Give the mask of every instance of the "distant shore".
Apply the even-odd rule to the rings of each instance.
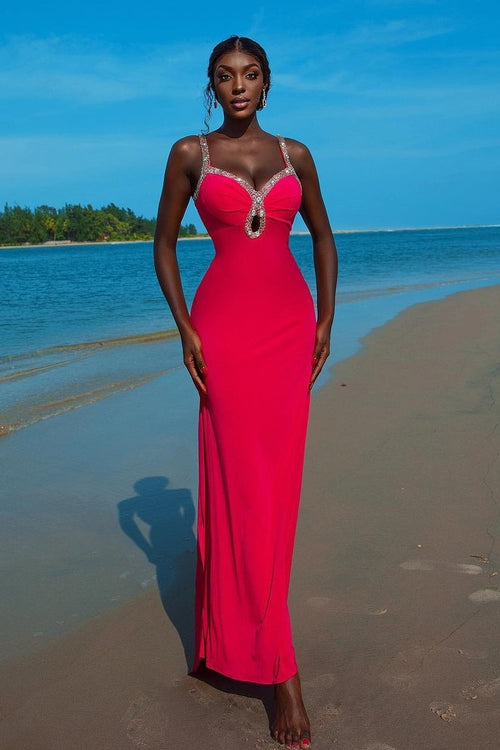
[[[77,242],[62,240],[64,241],[49,241],[44,243],[36,244],[8,245],[0,245],[0,250],[20,249],[44,248],[82,246],[107,246],[127,244],[127,245],[140,244],[147,242],[154,242],[152,237],[148,239],[136,240],[123,240],[101,241],[89,241]],[[194,236],[178,238],[178,241],[189,241],[194,240],[209,239],[209,234],[202,234]]]
[[[444,225],[420,227],[397,227],[363,228],[335,228],[333,231],[335,235],[348,234],[395,232],[433,231],[440,230],[455,230],[472,229],[495,228],[500,227],[500,224],[484,224],[476,225],[466,225],[448,226]],[[96,242],[53,241],[37,244],[7,245],[0,245],[0,250],[61,247],[84,246],[105,246],[123,244],[142,244],[146,242],[152,242],[153,238],[140,240],[119,240]],[[178,237],[178,242],[202,240],[210,239],[209,234],[199,234],[195,236],[183,237]],[[310,234],[307,230],[291,231],[291,235],[300,236],[306,236]]]

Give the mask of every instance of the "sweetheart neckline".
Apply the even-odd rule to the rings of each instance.
[[[279,181],[287,176],[294,176],[301,188],[301,183],[293,167],[288,166],[272,175],[262,188],[258,189],[253,186],[244,178],[236,175],[226,170],[209,165],[202,172],[193,194],[194,201],[197,200],[204,179],[207,174],[216,174],[231,179],[241,185],[249,194],[252,199],[259,202],[265,198],[270,191]]]

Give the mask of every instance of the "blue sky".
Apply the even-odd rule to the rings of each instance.
[[[0,203],[24,205],[90,203],[96,207],[113,202],[149,217],[155,215],[165,162],[171,144],[183,135],[200,132],[204,115],[202,90],[206,82],[207,59],[214,44],[234,33],[256,38],[268,51],[273,76],[269,104],[259,119],[266,130],[305,141],[315,158],[333,228],[458,225],[499,223],[500,125],[500,56],[498,37],[500,14],[497,3],[443,0],[355,0],[336,2],[236,3],[180,3],[173,11],[170,3],[90,2],[79,4],[48,2],[11,3],[2,13],[0,28]],[[202,228],[192,204],[185,218]],[[211,127],[219,125],[216,112]]]

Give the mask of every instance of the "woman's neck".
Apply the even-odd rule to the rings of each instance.
[[[230,138],[238,138],[246,135],[253,136],[262,131],[255,114],[251,118],[243,120],[239,120],[231,118],[225,117],[222,126],[215,131]]]

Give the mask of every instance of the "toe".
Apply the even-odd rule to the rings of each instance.
[[[309,750],[311,747],[311,741],[310,736],[306,735],[301,737],[301,741],[300,748],[304,750]]]

